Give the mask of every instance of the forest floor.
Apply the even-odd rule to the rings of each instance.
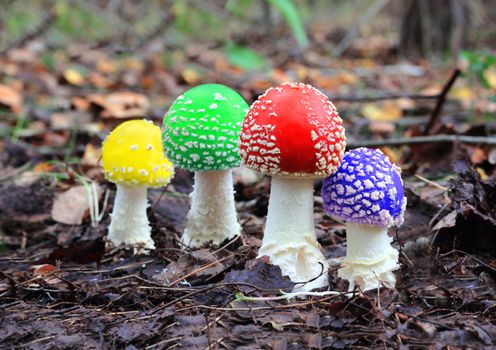
[[[117,57],[103,50],[91,50],[75,45],[65,51],[39,56],[35,48],[15,49],[0,59],[0,220],[0,349],[331,349],[354,348],[492,348],[496,337],[496,167],[494,103],[488,97],[496,91],[495,73],[484,88],[463,66],[463,77],[454,68],[392,59],[378,63],[369,59],[332,59],[315,52],[298,61],[273,62],[274,69],[250,72],[231,66],[221,52],[196,44],[195,50],[171,52],[175,60],[171,68],[159,54]],[[147,117],[159,125],[167,106],[187,87],[206,82],[221,82],[239,91],[250,104],[266,88],[287,81],[305,81],[324,91],[336,105],[346,127],[349,147],[364,145],[379,147],[402,167],[408,203],[404,226],[390,230],[400,254],[401,269],[397,271],[397,288],[370,292],[269,300],[250,300],[246,297],[277,297],[292,284],[264,259],[254,260],[260,247],[271,181],[240,170],[235,173],[236,202],[243,231],[241,237],[216,249],[183,250],[179,244],[192,188],[192,174],[179,170],[168,188],[149,191],[150,204],[149,215],[157,248],[148,255],[133,255],[132,249],[112,248],[104,241],[116,187],[104,180],[98,165],[101,141],[114,126],[132,117]],[[347,292],[347,285],[337,277],[337,260],[345,254],[346,244],[344,226],[323,213],[320,195],[321,182],[315,182],[315,225],[322,250],[332,263],[329,275],[332,291]],[[97,203],[88,204],[88,192]]]

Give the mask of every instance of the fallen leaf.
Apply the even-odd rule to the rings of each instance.
[[[88,100],[94,105],[102,109],[100,115],[104,118],[120,118],[143,117],[147,115],[150,107],[150,102],[147,96],[138,93],[127,91],[117,92],[106,95],[101,95],[95,94],[88,96]]]
[[[82,264],[93,262],[99,262],[101,259],[105,252],[105,243],[101,237],[94,240],[80,241],[70,245],[69,247],[57,248],[50,253],[48,257],[44,258],[37,262],[39,264],[50,264],[54,265],[57,261],[70,262],[74,262]]]
[[[12,112],[16,114],[20,114],[22,110],[22,104],[23,100],[21,95],[17,91],[10,87],[6,85],[0,84],[0,107],[5,107],[9,108]]]
[[[51,264],[43,264],[41,265],[35,265],[33,266],[34,270],[33,274],[36,275],[43,275],[50,274],[58,269],[55,266]]]
[[[394,132],[395,130],[395,124],[391,122],[385,121],[378,121],[374,120],[370,122],[369,127],[369,131],[373,133],[382,134],[390,134]]]
[[[186,68],[181,71],[181,75],[182,77],[188,84],[193,85],[197,84],[200,78],[198,73],[195,69],[191,68]]]
[[[224,279],[224,283],[247,283],[258,287],[262,289],[275,290],[275,291],[282,290],[286,292],[291,292],[295,284],[289,280],[286,276],[282,276],[280,266],[269,264],[267,255],[262,257],[248,261],[245,265],[245,269],[238,271],[232,271],[226,274]]]
[[[450,97],[457,100],[464,102],[468,102],[473,100],[475,97],[475,95],[473,91],[470,87],[466,86],[457,86],[453,88],[449,94]]]
[[[79,86],[83,85],[85,80],[82,74],[77,70],[72,68],[67,68],[69,69],[64,70],[62,75],[67,82],[72,85]]]
[[[361,114],[366,118],[372,121],[392,121],[400,119],[402,116],[402,111],[393,101],[387,101],[379,104],[371,103],[364,104],[360,110]]]
[[[88,193],[84,186],[75,186],[64,192],[57,195],[52,206],[51,215],[53,220],[68,225],[81,225],[84,218],[87,214],[89,207]],[[101,188],[97,188],[99,198],[101,194]]]
[[[85,150],[83,156],[81,160],[81,164],[84,165],[91,166],[97,166],[101,156],[101,148],[93,145],[94,144],[88,144],[85,146]]]
[[[491,88],[496,89],[496,69],[493,67],[492,67],[484,71],[484,76],[487,82]]]
[[[454,210],[448,214],[439,221],[432,229],[432,231],[436,231],[446,227],[452,227],[456,225],[457,212],[458,211]]]

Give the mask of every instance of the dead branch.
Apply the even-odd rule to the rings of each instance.
[[[351,149],[361,147],[399,146],[417,144],[442,143],[456,143],[477,144],[496,145],[496,137],[484,137],[461,135],[449,135],[442,134],[438,135],[434,135],[411,137],[406,137],[394,138],[379,140],[363,140],[351,141],[347,143],[347,148]]]
[[[448,93],[458,77],[461,73],[460,69],[456,68],[453,72],[449,80],[447,81],[438,97],[436,105],[424,130],[422,135],[428,135],[432,128],[436,123],[440,116]]]

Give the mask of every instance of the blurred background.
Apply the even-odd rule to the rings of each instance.
[[[176,0],[131,1],[127,0],[48,0],[16,1],[0,0],[0,137],[7,141],[0,143],[0,164],[14,166],[56,158],[96,165],[101,139],[112,127],[126,119],[147,117],[159,124],[164,113],[175,98],[188,87],[207,82],[220,82],[238,90],[250,103],[268,87],[287,81],[303,81],[323,90],[335,103],[345,121],[351,147],[356,140],[381,140],[392,137],[410,137],[423,129],[422,134],[473,134],[473,125],[479,126],[477,136],[487,135],[495,114],[496,57],[491,49],[496,41],[496,8],[491,0],[410,0],[406,1],[376,0],[210,0],[206,1]],[[432,112],[443,88],[457,67],[462,75],[456,74],[441,116],[425,131],[425,125],[432,122]]]

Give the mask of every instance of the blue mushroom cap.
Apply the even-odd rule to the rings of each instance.
[[[359,224],[388,227],[394,224],[400,226],[403,222],[403,216],[406,205],[406,200],[399,168],[394,165],[380,150],[364,148],[359,148],[346,152],[341,164],[336,173],[323,180],[322,195],[324,209],[332,216],[340,220]]]

